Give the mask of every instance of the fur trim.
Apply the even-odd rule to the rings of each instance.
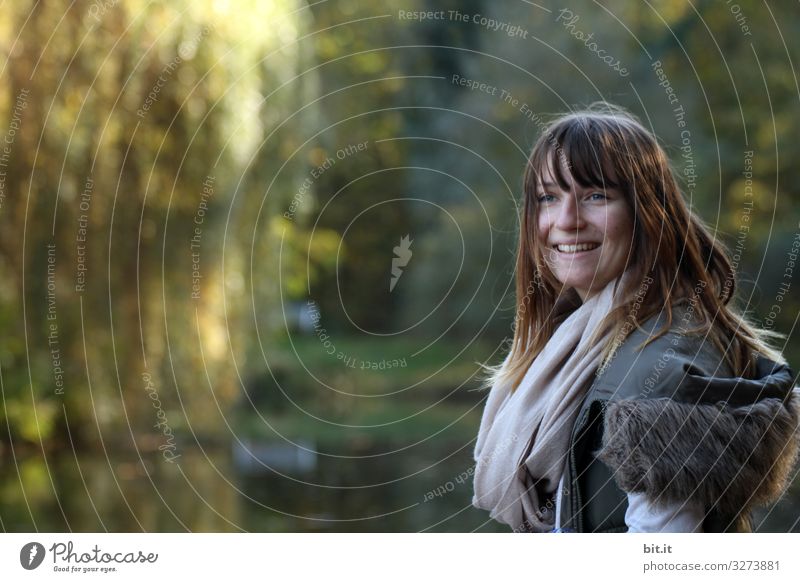
[[[767,398],[749,406],[731,407],[725,404],[685,404],[665,398],[609,401],[605,409],[603,447],[597,457],[611,468],[618,486],[626,492],[645,492],[656,504],[692,500],[728,519],[735,529],[747,529],[748,512],[756,505],[764,505],[777,500],[786,485],[798,452],[798,414],[800,398],[794,393],[785,403],[778,398]]]

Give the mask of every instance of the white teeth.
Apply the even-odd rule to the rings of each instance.
[[[599,244],[595,243],[583,243],[576,245],[557,245],[558,251],[568,253],[572,253],[591,250],[600,246]]]

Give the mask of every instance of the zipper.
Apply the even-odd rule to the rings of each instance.
[[[571,508],[572,518],[571,520],[576,531],[582,533],[583,529],[583,520],[580,510],[579,512],[580,504],[579,505],[580,496],[579,487],[575,478],[577,471],[574,453],[570,453],[571,491]]]

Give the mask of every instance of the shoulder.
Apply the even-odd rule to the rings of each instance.
[[[690,313],[684,305],[677,305],[672,307],[672,321],[667,331],[655,340],[649,341],[661,332],[667,324],[667,313],[663,310],[643,322],[620,343],[609,362],[599,371],[595,382],[609,400],[669,397],[681,401],[696,402],[698,398],[714,396],[707,393],[707,382],[702,386],[703,380],[713,377],[731,377],[732,373],[722,354],[706,336],[686,333],[691,323]]]

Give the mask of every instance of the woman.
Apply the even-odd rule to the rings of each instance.
[[[791,372],[780,353],[769,346],[766,339],[776,336],[749,324],[733,307],[734,271],[722,245],[686,205],[665,154],[654,137],[632,115],[605,103],[554,120],[534,145],[524,176],[524,204],[516,267],[518,308],[512,348],[502,365],[490,369],[490,387],[475,450],[475,505],[518,531],[686,531],[749,531],[751,508],[776,500],[786,485],[797,453],[798,403]]]

